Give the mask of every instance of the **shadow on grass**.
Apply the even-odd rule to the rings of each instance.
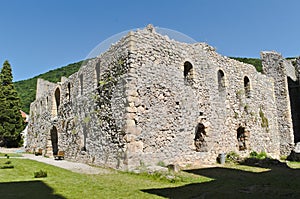
[[[283,167],[272,167],[271,170],[259,173],[228,168],[215,167],[213,168],[209,168],[190,170],[185,171],[191,173],[201,176],[205,176],[214,179],[208,182],[188,184],[183,186],[178,187],[141,190],[144,192],[170,198],[176,199],[193,198],[193,199],[200,198],[257,198],[300,198],[300,170]]]
[[[21,198],[24,199],[65,199],[65,197],[58,195],[53,193],[53,189],[41,181],[26,181],[22,182],[10,182],[0,183],[0,198],[7,199],[17,199]]]

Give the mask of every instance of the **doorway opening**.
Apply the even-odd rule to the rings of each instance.
[[[207,144],[205,140],[206,135],[205,126],[201,123],[200,123],[196,126],[195,133],[194,144],[196,148],[196,151],[199,152],[206,152],[208,151],[207,146]]]
[[[58,136],[57,129],[54,125],[50,132],[51,140],[53,155],[57,155],[58,151]]]

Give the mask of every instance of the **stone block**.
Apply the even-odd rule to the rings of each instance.
[[[128,127],[135,127],[136,125],[134,120],[128,119],[127,119],[125,124],[127,128]]]
[[[126,132],[134,135],[138,135],[137,136],[141,134],[142,130],[141,127],[132,126],[128,126],[126,129]]]
[[[131,142],[127,144],[127,151],[130,153],[139,153],[143,151],[143,142],[141,141],[134,141],[136,142]]]
[[[137,112],[137,108],[133,106],[134,107],[126,107],[126,111],[129,113],[136,113]]]

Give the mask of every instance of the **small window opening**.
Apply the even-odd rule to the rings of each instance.
[[[207,146],[207,144],[205,140],[206,135],[205,126],[201,123],[200,123],[196,126],[195,135],[194,144],[196,148],[196,151],[199,152],[206,152],[208,151]]]
[[[83,74],[81,74],[80,77],[80,94],[83,95]]]
[[[221,70],[219,70],[218,73],[218,87],[219,91],[224,91],[225,89],[225,76],[223,71]]]
[[[96,86],[98,87],[99,86],[100,76],[100,63],[99,61],[96,65],[95,69],[96,73]]]
[[[248,145],[249,136],[249,132],[245,130],[245,127],[240,126],[237,130],[237,137],[238,143],[238,147],[240,151],[245,150],[249,148]]]
[[[72,84],[68,83],[68,92],[67,96],[69,101],[70,101],[71,95],[71,85]]]
[[[250,81],[248,77],[246,75],[244,78],[244,84],[245,96],[248,98],[250,98],[251,94],[250,96]]]
[[[55,95],[56,109],[56,114],[57,114],[59,109],[60,103],[60,90],[58,87],[55,91]]]
[[[191,63],[187,61],[184,63],[184,77],[185,83],[187,83],[191,84],[193,79],[192,76],[192,71],[193,67]]]

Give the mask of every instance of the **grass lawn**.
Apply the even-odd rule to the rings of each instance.
[[[0,151],[0,157],[7,157],[5,156],[14,157],[22,157],[22,154],[18,153],[1,153]]]
[[[34,161],[24,159],[10,158],[11,163],[15,167],[12,169],[0,169],[0,199],[14,198],[30,199],[41,198],[68,198],[72,199],[107,198],[176,198],[180,199],[185,198],[300,198],[300,169],[280,168],[279,167],[268,169],[247,166],[233,165],[227,165],[220,167],[207,168],[188,170],[177,174],[178,180],[173,183],[165,179],[161,179],[156,176],[140,175],[121,172],[112,172],[108,174],[90,175],[76,173],[49,165]],[[48,177],[44,178],[34,178],[34,172],[41,170],[47,171]],[[289,163],[294,168],[300,168],[300,163]],[[8,159],[0,158],[0,165],[4,165],[4,163]]]

